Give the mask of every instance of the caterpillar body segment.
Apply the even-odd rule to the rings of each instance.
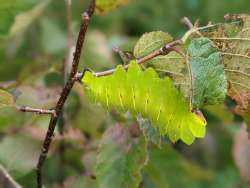
[[[153,125],[158,128],[161,135],[167,135],[173,143],[180,140],[187,144],[191,144],[196,137],[200,138],[205,136],[205,128],[206,124],[205,120],[190,110],[188,104],[183,96],[175,87],[175,86],[168,76],[163,79],[159,78],[156,72],[151,67],[142,72],[140,67],[136,62],[132,61],[129,65],[127,72],[122,66],[117,66],[116,71],[112,75],[101,77],[95,77],[91,72],[87,72],[83,78],[83,82],[87,85],[86,89],[87,93],[92,99],[93,101],[101,104],[109,110],[115,108],[122,112],[130,111],[133,115],[140,115],[144,118],[150,119]]]

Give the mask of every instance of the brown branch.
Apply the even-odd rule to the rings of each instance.
[[[0,187],[9,188],[21,188],[21,187],[8,173],[0,164]]]
[[[63,109],[63,107],[72,88],[75,82],[75,77],[79,63],[83,44],[85,39],[87,28],[88,30],[89,21],[93,14],[95,9],[95,0],[92,0],[87,10],[82,16],[82,20],[78,37],[76,45],[76,49],[74,55],[71,71],[68,79],[63,89],[62,90],[60,97],[56,105],[55,111],[56,115],[51,117],[45,139],[43,145],[42,149],[37,166],[37,186],[38,188],[42,188],[42,181],[43,183],[42,174],[42,168],[47,156],[54,132],[54,130],[58,121],[58,117],[59,117]]]
[[[55,110],[51,110],[36,108],[34,108],[26,106],[16,106],[16,109],[21,112],[28,112],[40,114],[45,114],[54,116],[55,114]]]
[[[163,47],[153,52],[142,58],[138,59],[137,58],[137,63],[140,64],[142,64],[146,62],[155,57],[162,55],[166,55],[172,51],[177,51],[179,54],[179,51],[174,47],[181,45],[182,43],[182,41],[180,40],[176,40],[167,44]],[[116,69],[112,69],[105,71],[101,72],[93,73],[96,77],[106,76],[112,74],[115,70]],[[83,77],[83,74],[78,73],[76,76],[78,80],[82,77]],[[127,69],[128,67],[128,65],[124,65],[124,68]]]

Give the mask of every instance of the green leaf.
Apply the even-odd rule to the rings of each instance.
[[[33,7],[32,9],[21,13],[16,16],[15,21],[11,27],[10,30],[10,36],[19,35],[27,29],[41,14],[45,9],[48,4],[49,4],[50,0],[46,0],[42,2]]]
[[[122,66],[118,66],[114,74],[109,76],[99,77],[95,77],[92,73],[88,72],[84,76],[83,81],[87,86],[87,94],[96,102],[100,102],[105,107],[110,110],[110,109],[115,108],[123,112],[129,111],[135,115],[139,115],[150,120],[158,129],[162,135],[168,135],[171,141],[174,142],[181,140],[187,144],[191,144],[196,137],[200,138],[205,136],[205,127],[206,123],[204,119],[200,117],[191,111],[185,99],[174,86],[171,80],[167,77],[161,80],[152,68],[148,68],[144,72],[136,62],[132,61],[129,65],[127,73]]]
[[[46,53],[55,54],[56,54],[63,51],[66,48],[67,44],[67,37],[65,33],[60,29],[56,23],[50,20],[46,20],[44,19],[41,23],[42,34],[41,37],[41,43],[43,48]]]
[[[38,2],[40,1],[36,0],[16,0],[10,1],[0,0],[0,24],[1,22],[0,29],[0,36],[3,36],[8,34],[10,30],[10,29],[15,21],[17,15],[22,12],[30,9]]]
[[[200,182],[205,182],[211,180],[213,177],[210,171],[208,171],[182,157],[182,156],[170,146],[165,144],[162,144],[161,148],[155,147],[149,150],[149,161],[145,168],[145,175],[144,182],[145,188],[168,188],[195,187],[195,185]]]
[[[95,30],[91,31],[90,30],[85,41],[86,46],[85,49],[85,53],[83,53],[79,67],[79,69],[83,69],[86,67],[97,70],[104,70],[110,68],[111,68],[115,65],[115,61],[109,46],[108,44],[109,42],[107,36],[103,33],[99,31]]]
[[[23,137],[15,135],[16,136],[6,136],[0,143],[0,155],[0,162],[6,169],[10,174],[17,178],[22,176],[28,173],[33,169],[34,169],[36,164],[38,155],[40,151],[40,146],[39,142],[34,142],[34,140],[26,137]]]
[[[13,95],[12,95],[8,92],[4,90],[1,90],[0,88],[0,108],[13,106],[15,102]]]
[[[99,153],[97,157],[96,172],[97,180],[100,188],[122,188],[126,187],[133,188],[138,188],[139,185],[142,179],[141,174],[141,170],[147,161],[147,156],[146,143],[143,137],[136,138],[132,138],[127,128],[120,125],[116,125],[108,129],[103,136],[99,149]]]
[[[153,32],[145,33],[138,41],[135,46],[134,49],[134,55],[136,58],[140,58],[143,57],[156,50],[159,49],[164,46],[168,43],[172,41],[173,39],[168,33],[160,31],[155,31]]]
[[[148,143],[150,141],[155,144],[159,146],[160,146],[161,142],[161,136],[157,130],[158,129],[156,129],[152,126],[150,121],[146,119],[141,118],[137,118],[137,121],[138,119],[140,129],[141,129],[144,136]]]
[[[96,181],[90,178],[91,177],[84,176],[86,177],[82,176],[79,176],[79,177],[75,179],[72,182],[72,177],[71,180],[70,178],[71,182],[69,186],[71,188],[98,188]]]
[[[191,88],[192,94],[191,98],[193,106],[196,109],[205,105],[208,104],[212,105],[222,103],[226,97],[227,89],[227,82],[225,73],[223,65],[221,62],[221,56],[218,49],[214,45],[212,41],[207,38],[201,38],[193,39],[188,46],[187,53],[188,51],[188,63],[190,64],[191,80]]]
[[[96,9],[97,13],[105,13],[117,8],[118,7],[127,3],[129,1],[127,0],[96,0]]]

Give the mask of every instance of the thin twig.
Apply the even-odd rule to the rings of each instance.
[[[232,40],[241,41],[250,41],[250,38],[245,38],[235,37],[229,38],[231,37],[211,37],[208,39],[215,40],[230,40],[234,41]]]
[[[72,50],[74,49],[73,43],[73,39],[72,20],[72,1],[70,0],[65,0],[66,15],[67,35],[67,49],[66,56],[64,62],[63,77],[64,75],[64,85],[66,84],[68,77],[68,75],[72,66],[73,54]],[[62,139],[60,142],[58,150],[59,156],[59,167],[58,165],[59,180],[60,186],[63,188],[64,186],[65,171],[64,164],[65,160],[64,158],[64,154],[66,149],[64,139]],[[64,112],[64,107],[60,115],[58,123],[58,128],[60,136],[63,138],[63,137],[65,129],[66,114]]]
[[[181,22],[188,26],[189,29],[193,29],[194,27],[194,26],[188,17],[183,17],[181,20]]]
[[[182,43],[182,41],[180,40],[176,40],[167,44],[163,47],[149,54],[148,55],[137,60],[136,60],[138,64],[142,64],[154,58],[155,57],[162,55],[166,55],[172,51],[176,51],[178,52],[175,47],[181,45]],[[111,74],[114,73],[115,69],[111,69],[106,71],[101,72],[93,73],[96,77],[106,76]],[[128,64],[123,66],[125,67],[123,68],[127,69],[129,65]],[[81,78],[83,75],[81,74],[76,75]]]
[[[0,164],[0,187],[9,188],[21,188],[21,187],[8,173]]]
[[[70,0],[65,0],[66,16],[67,34],[67,50],[65,59],[64,64],[64,82],[68,81],[67,80],[68,75],[72,66],[73,54],[74,48],[72,24],[72,1]]]
[[[60,97],[56,105],[55,111],[57,115],[51,117],[45,139],[43,145],[42,149],[37,166],[37,186],[38,188],[42,188],[43,181],[42,174],[42,168],[47,156],[54,132],[59,117],[63,109],[63,107],[74,84],[76,80],[74,79],[76,74],[80,59],[82,48],[85,38],[89,23],[90,19],[92,16],[94,12],[95,8],[95,0],[92,0],[87,10],[82,16],[82,20],[78,37],[76,45],[76,49],[74,55],[74,57],[70,74],[68,79],[67,82],[62,90]]]
[[[55,114],[55,110],[51,110],[36,108],[34,108],[26,106],[16,106],[16,109],[19,111],[24,112],[28,112],[40,114],[45,114],[54,116]]]

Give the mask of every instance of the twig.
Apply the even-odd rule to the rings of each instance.
[[[42,188],[42,184],[43,180],[42,175],[42,168],[47,156],[54,132],[54,130],[58,121],[58,117],[59,117],[63,109],[63,107],[72,88],[76,80],[74,79],[77,72],[77,70],[81,54],[82,48],[85,39],[87,28],[88,30],[89,21],[93,14],[95,9],[95,0],[92,0],[87,10],[82,16],[82,20],[80,29],[77,40],[75,54],[74,52],[74,57],[70,74],[68,79],[63,89],[62,90],[60,97],[56,105],[55,111],[56,115],[51,117],[45,139],[43,145],[42,149],[37,166],[37,186],[38,188]]]
[[[183,43],[187,42],[186,41],[190,36],[191,35],[194,33],[195,33],[201,37],[202,37],[202,35],[199,31],[199,28],[196,27],[196,25],[193,25],[189,18],[185,17],[184,16],[181,20],[181,22],[185,24],[189,27],[189,31],[185,33],[185,34],[182,38]]]
[[[21,187],[8,173],[0,164],[0,187],[9,188],[21,188]]]
[[[174,47],[182,44],[182,41],[180,40],[176,40],[167,44],[163,47],[151,53],[144,57],[137,60],[137,61],[138,64],[142,64],[149,60],[154,58],[155,57],[162,55],[166,55],[172,51],[177,51],[179,54],[179,51]],[[112,74],[115,70],[116,69],[112,69],[105,71],[101,72],[93,73],[96,77],[106,76]],[[124,68],[127,69],[129,65],[124,65]],[[81,77],[83,76],[83,74],[79,74],[76,76]]]
[[[19,111],[24,112],[28,112],[40,114],[45,114],[54,116],[55,114],[55,110],[51,110],[36,108],[34,108],[26,106],[16,106],[16,109]]]
[[[72,21],[72,1],[70,0],[65,0],[66,12],[66,16],[67,34],[67,50],[65,59],[64,64],[64,82],[68,81],[67,80],[68,75],[72,66],[73,53],[74,49],[73,38]]]
[[[181,22],[188,26],[189,29],[193,29],[194,27],[194,26],[190,20],[188,19],[190,18],[184,17],[181,19]]]
[[[71,8],[72,2],[71,0],[65,0],[66,14],[67,35],[67,49],[66,56],[65,58],[63,68],[64,66],[63,73],[64,81],[64,85],[66,84],[68,77],[68,75],[72,66],[73,52],[74,49],[73,44],[73,40],[72,21],[72,12]],[[59,180],[58,178],[61,187],[64,188],[65,169],[64,166],[65,159],[64,158],[65,149],[65,144],[64,139],[62,139],[59,144],[58,153],[59,153],[59,157],[58,174]],[[58,124],[58,128],[60,136],[63,138],[64,133],[65,129],[65,119],[64,106],[59,117]]]
[[[70,0],[65,0],[66,15],[67,35],[67,49],[66,56],[65,58],[63,68],[64,66],[63,72],[64,80],[64,84],[66,84],[68,77],[68,75],[72,66],[73,54],[73,52],[72,52],[74,48],[73,44],[73,40],[72,21],[72,1]],[[62,188],[64,187],[64,180],[65,176],[64,167],[64,161],[65,163],[64,154],[66,149],[64,140],[63,138],[60,142],[58,151],[59,155],[59,164],[58,168],[59,176],[59,182]],[[66,114],[64,112],[64,107],[60,115],[58,123],[58,128],[60,136],[63,137],[65,128],[65,124],[66,118],[65,119]]]

